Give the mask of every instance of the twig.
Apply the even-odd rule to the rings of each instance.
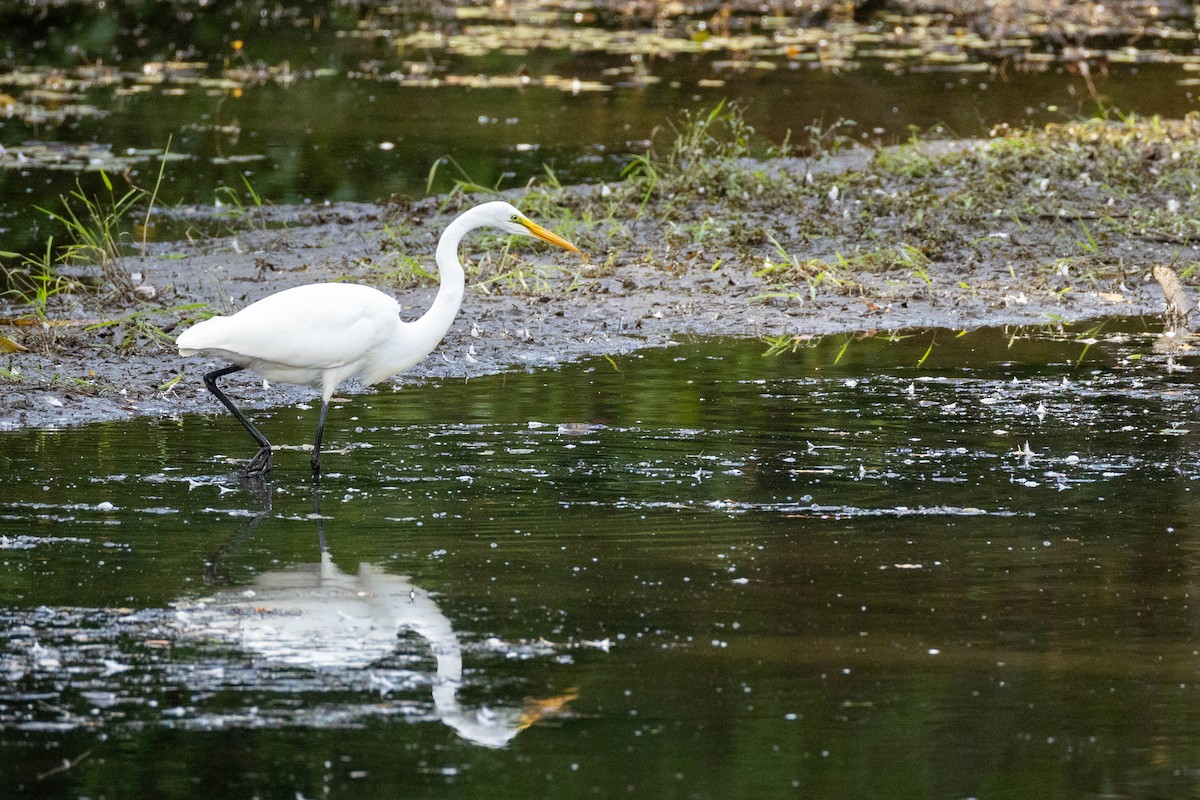
[[[1188,293],[1174,270],[1164,265],[1155,265],[1150,271],[1162,289],[1166,303],[1166,310],[1164,316],[1164,330],[1174,334],[1191,332],[1191,314],[1195,312],[1197,307],[1196,303]]]
[[[68,771],[85,759],[91,755],[93,750],[89,749],[73,759],[68,760],[64,759],[60,765],[43,773],[39,773],[36,777],[39,782],[49,777],[59,773]]]

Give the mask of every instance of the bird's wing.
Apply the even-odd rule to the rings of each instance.
[[[176,340],[182,350],[201,352],[215,351],[261,362],[298,368],[329,369],[346,365],[361,359],[397,333],[399,320],[396,300],[370,287],[349,284],[311,284],[271,295],[228,317],[215,317],[191,328]]]

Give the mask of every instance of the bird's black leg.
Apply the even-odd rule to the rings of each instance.
[[[327,401],[323,401],[322,403],[313,451],[311,459],[312,474],[314,482],[319,480],[321,468],[320,467],[320,454],[328,410],[328,405]]]
[[[272,465],[272,451],[270,442],[221,390],[216,383],[217,378],[245,369],[237,365],[232,365],[227,367],[210,372],[204,376],[204,382],[209,390],[235,417],[258,443],[260,449],[244,469],[243,473],[249,475],[259,475],[264,474],[270,470]]]

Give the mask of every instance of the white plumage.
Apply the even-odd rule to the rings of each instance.
[[[353,284],[323,283],[296,287],[271,295],[231,316],[216,316],[189,329],[176,339],[181,356],[201,353],[227,360],[274,382],[308,385],[320,390],[326,402],[340,383],[355,376],[370,385],[412,366],[427,354],[410,347],[407,358],[393,351],[415,338],[405,330],[415,325],[400,320],[397,300],[371,287]],[[262,330],[270,330],[271,336],[262,336]]]
[[[263,298],[229,317],[217,316],[196,325],[181,334],[176,341],[181,356],[201,354],[222,359],[231,365],[206,374],[205,384],[253,436],[261,449],[245,470],[250,473],[264,473],[271,468],[271,444],[216,385],[216,378],[245,368],[271,381],[312,386],[322,393],[322,407],[312,459],[313,478],[320,476],[319,456],[328,403],[340,383],[357,377],[370,386],[409,368],[427,356],[444,337],[457,314],[464,294],[465,278],[456,250],[467,232],[485,226],[516,234],[531,235],[575,252],[580,251],[568,241],[533,223],[507,202],[495,201],[476,206],[456,218],[440,236],[436,256],[441,286],[428,312],[412,323],[401,320],[396,299],[372,287],[345,283],[318,283],[291,288]]]

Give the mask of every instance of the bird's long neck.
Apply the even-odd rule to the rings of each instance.
[[[436,252],[436,259],[440,281],[439,289],[431,306],[426,313],[412,323],[414,334],[429,343],[428,350],[432,350],[448,331],[460,307],[464,295],[465,283],[464,271],[458,257],[458,249],[463,237],[475,226],[460,217],[452,222],[445,230],[439,240]]]

